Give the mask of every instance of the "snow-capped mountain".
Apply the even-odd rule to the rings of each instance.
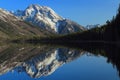
[[[96,27],[100,27],[100,24],[97,24],[93,25],[87,25],[86,27],[87,29],[91,29]]]
[[[73,25],[73,21],[67,20],[69,21],[65,21],[68,19],[65,19],[60,16],[56,13],[55,12],[55,11],[50,8],[46,6],[40,6],[36,4],[35,5],[31,5],[29,6],[24,10],[16,10],[18,11],[14,12],[14,15],[19,17],[20,18],[24,20],[32,23],[35,24],[35,25],[47,30],[58,33],[63,34],[69,33],[73,32],[80,31],[84,30],[84,28],[78,24],[74,22],[74,23]],[[62,32],[61,30],[61,24],[63,27],[62,26],[63,30]],[[66,25],[70,25],[67,27],[66,26]],[[65,26],[66,28],[64,28]],[[59,29],[60,27],[60,31]],[[61,32],[63,33],[60,33]]]

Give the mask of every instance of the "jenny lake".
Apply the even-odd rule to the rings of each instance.
[[[66,46],[41,45],[21,44],[8,44],[6,45],[1,45],[0,48],[0,80],[120,80],[120,53],[120,46],[116,45],[98,45],[92,46],[94,45],[85,46],[81,46],[73,47],[75,46],[70,47]]]

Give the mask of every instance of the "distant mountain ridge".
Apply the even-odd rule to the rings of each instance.
[[[96,28],[102,26],[100,24],[96,24],[94,25],[87,25],[86,28],[89,29]]]
[[[85,29],[84,27],[70,20],[66,19],[63,18],[56,13],[55,12],[55,11],[50,8],[46,6],[42,6],[35,4],[33,4],[29,6],[24,10],[16,10],[18,11],[14,12],[14,15],[28,22],[34,23],[33,24],[38,26],[44,29],[55,33],[62,34],[66,34],[75,32],[80,31],[84,31]]]

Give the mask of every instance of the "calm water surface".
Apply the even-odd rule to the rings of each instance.
[[[25,46],[9,45],[11,46],[5,45],[7,46],[1,46],[0,51],[0,80],[120,80],[119,73],[120,67],[119,60],[119,56],[118,51],[119,53],[119,48],[114,47],[115,49],[111,50],[111,46],[110,48],[94,49],[76,49],[55,47],[45,46],[30,46],[32,45]]]

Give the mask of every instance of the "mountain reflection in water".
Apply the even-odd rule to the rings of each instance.
[[[55,46],[55,47],[48,45],[49,46],[43,45],[28,45],[13,44],[9,45],[1,45],[0,48],[0,80],[5,80],[1,77],[4,76],[8,77],[7,76],[7,73],[13,73],[17,72],[18,74],[23,72],[25,73],[34,79],[41,78],[41,77],[51,75],[58,69],[64,64],[72,62],[75,60],[80,58],[85,55],[90,56],[102,56],[106,58],[107,59],[107,63],[111,63],[117,70],[118,71],[118,75],[120,75],[120,53],[120,46],[118,45],[102,45],[96,46],[90,45],[86,47],[87,46],[76,46],[76,48],[59,47]],[[10,79],[5,79],[8,80],[12,80]],[[86,74],[82,74],[80,75],[84,75]],[[89,69],[89,66],[88,67]]]

